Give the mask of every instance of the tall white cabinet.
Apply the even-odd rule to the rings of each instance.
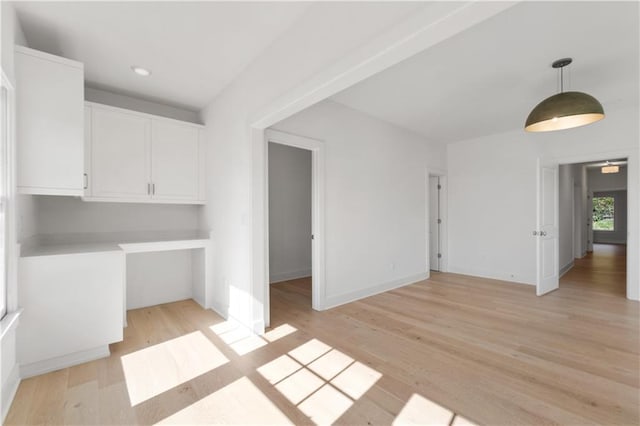
[[[84,184],[83,173],[84,163],[83,142],[84,104],[84,68],[82,63],[20,46],[15,46],[16,85],[16,106],[18,163],[17,172],[17,186],[20,193],[52,195],[82,195]]]
[[[88,201],[111,201],[204,204],[204,145],[201,125],[189,123],[143,113],[87,102],[86,106],[87,122],[87,135],[86,146],[88,162],[85,166],[88,181],[84,199]]]

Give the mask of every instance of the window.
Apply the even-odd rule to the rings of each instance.
[[[1,286],[0,291],[0,318],[4,317],[7,311],[7,288],[8,284],[7,267],[8,262],[7,249],[7,220],[8,172],[9,167],[8,156],[8,140],[9,134],[8,127],[9,123],[8,98],[8,90],[3,84],[0,88],[1,92],[0,109],[0,282]]]
[[[593,231],[615,231],[615,226],[614,216],[615,210],[615,201],[614,197],[608,196],[594,196],[593,201]]]

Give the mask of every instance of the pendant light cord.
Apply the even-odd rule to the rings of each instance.
[[[561,91],[559,92],[563,93],[564,89],[563,91],[563,80],[564,82],[563,74],[564,66],[562,66],[561,68],[560,66],[561,78]]]

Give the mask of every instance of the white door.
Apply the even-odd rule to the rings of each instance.
[[[536,236],[537,240],[537,296],[542,295],[559,288],[558,251],[558,166],[539,167],[538,186],[538,204]]]
[[[152,120],[152,144],[151,148],[152,192],[154,198],[184,200],[197,200],[199,193],[199,130],[194,127],[166,121]]]
[[[93,197],[132,198],[143,198],[149,196],[150,170],[149,160],[150,134],[150,119],[130,114],[98,108],[93,108],[92,113],[91,164],[91,174],[89,178]]]
[[[440,217],[439,206],[440,202],[439,197],[440,192],[439,187],[439,177],[435,176],[430,176],[429,179],[429,257],[430,261],[429,266],[430,270],[440,271]]]

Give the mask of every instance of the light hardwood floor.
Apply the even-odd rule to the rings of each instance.
[[[125,341],[111,346],[111,357],[22,381],[6,424],[81,424],[224,423],[228,424],[287,423],[389,424],[393,422],[443,424],[571,424],[639,424],[639,304],[588,286],[563,285],[559,290],[538,299],[532,287],[452,274],[433,273],[432,279],[323,312],[310,310],[310,279],[295,280],[271,286],[272,331],[263,338],[248,337],[230,323],[188,301],[129,311]]]
[[[575,259],[573,268],[568,271],[561,279],[560,284],[563,288],[572,288],[577,290],[584,289],[588,289],[598,293],[605,293],[622,297],[626,297],[626,245],[616,244],[593,244],[593,251],[580,259]]]

